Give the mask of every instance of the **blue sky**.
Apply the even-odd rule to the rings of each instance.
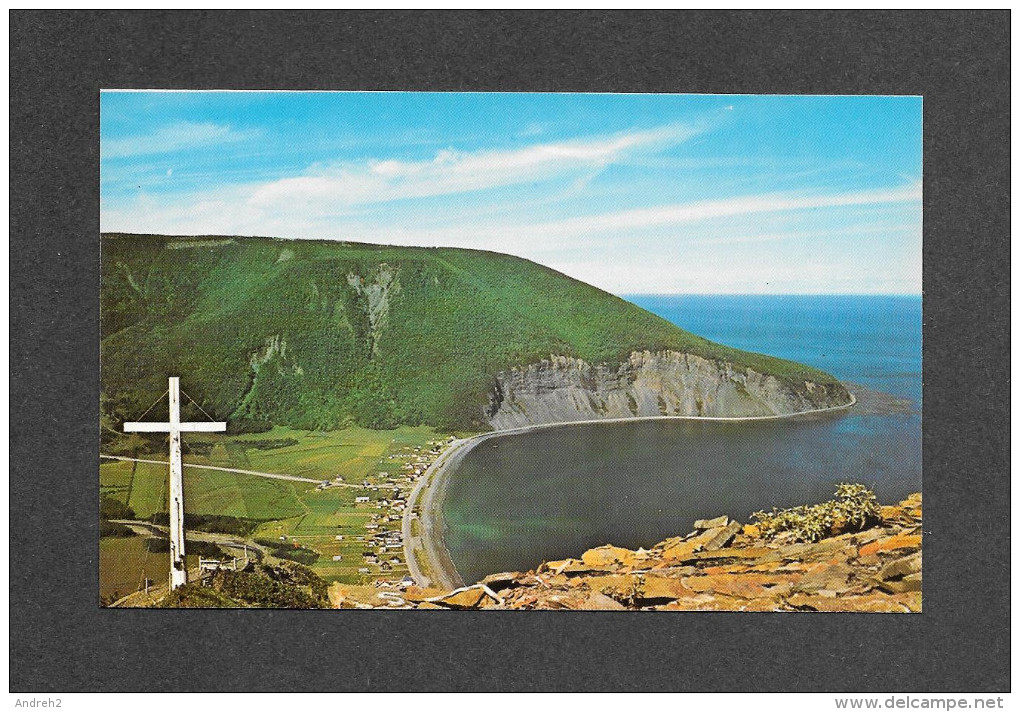
[[[494,250],[528,258],[615,293],[921,294],[921,99],[917,97],[835,97],[545,94],[104,92],[101,97],[101,230],[171,234],[224,234],[348,240],[388,244],[452,246]]]

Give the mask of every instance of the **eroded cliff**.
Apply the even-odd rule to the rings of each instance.
[[[849,392],[839,383],[820,384],[807,380],[786,380],[728,363],[673,351],[634,351],[622,365],[592,364],[577,358],[554,355],[539,362],[498,373],[485,414],[493,429],[503,430],[532,425],[598,419],[663,416],[738,417],[785,415],[846,405],[852,401]]]

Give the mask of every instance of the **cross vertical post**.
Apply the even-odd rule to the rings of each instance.
[[[184,542],[183,472],[180,421],[180,402],[179,377],[169,377],[169,417],[170,465],[169,498],[168,502],[170,551],[170,590],[175,589],[187,583],[187,573]]]
[[[169,422],[125,422],[124,432],[169,432],[170,449],[168,514],[169,518],[170,563],[169,581],[170,591],[187,583],[187,573],[184,544],[185,540],[184,512],[183,473],[181,438],[181,432],[225,432],[226,422],[190,422],[182,423],[180,419],[180,392],[179,377],[169,377]]]

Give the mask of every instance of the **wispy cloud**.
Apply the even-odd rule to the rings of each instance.
[[[148,134],[103,140],[101,144],[102,159],[115,159],[146,155],[178,152],[184,150],[245,141],[258,137],[259,131],[249,129],[239,130],[227,125],[208,123],[180,122],[158,128]]]
[[[725,224],[736,218],[743,227],[720,235],[706,229],[703,237],[688,237],[690,244],[715,245],[833,236],[840,231],[762,231],[763,219],[771,213],[802,217],[839,210],[901,205],[921,204],[921,182],[886,189],[805,195],[787,194],[759,194],[570,217],[551,221],[525,223],[498,212],[480,220],[465,222],[462,213],[428,225],[402,220],[375,221],[352,203],[345,204],[330,191],[315,194],[321,202],[313,206],[293,198],[289,203],[259,201],[251,198],[275,182],[195,194],[190,200],[166,199],[156,195],[144,195],[129,203],[102,209],[103,230],[119,231],[163,231],[178,234],[230,233],[355,240],[394,244],[482,248],[521,254],[560,250],[565,243],[580,251],[605,243],[692,224]],[[911,225],[900,223],[892,229],[903,231]],[[887,232],[891,227],[884,225],[874,229]],[[585,182],[584,175],[574,180]]]
[[[248,199],[249,205],[265,209],[281,207],[308,209],[384,202],[486,190],[499,187],[536,182],[600,170],[633,155],[682,143],[701,132],[703,127],[692,125],[672,125],[649,130],[633,131],[593,139],[534,144],[517,149],[464,152],[448,149],[437,152],[430,161],[375,160],[359,163],[344,163],[318,168],[305,175],[281,179],[258,187]]]
[[[614,232],[682,224],[713,219],[745,215],[884,204],[919,202],[922,196],[921,182],[916,182],[905,186],[886,189],[810,195],[773,194],[738,196],[719,200],[710,200],[667,205],[573,218],[532,226],[536,230],[560,235],[599,232]]]
[[[722,225],[737,220],[742,227],[714,237],[712,229],[703,231],[704,236],[685,238],[692,245],[719,245],[839,236],[840,230],[808,231],[784,230],[780,232],[760,230],[765,217],[771,214],[784,214],[804,218],[812,214],[857,208],[858,212],[873,207],[921,204],[921,183],[917,182],[888,189],[805,195],[783,194],[760,194],[587,215],[534,223],[506,222],[495,219],[480,223],[457,223],[424,227],[413,225],[388,226],[384,228],[364,226],[353,229],[356,238],[371,242],[392,242],[411,245],[457,246],[508,251],[518,254],[557,251],[566,243],[578,250],[618,243],[622,239],[694,224]],[[919,222],[915,225],[898,224],[892,230],[920,229]],[[881,225],[872,229],[878,232],[889,232],[889,226]]]
[[[811,240],[821,238],[830,238],[844,236],[849,232],[857,236],[871,234],[893,235],[910,234],[917,234],[921,229],[919,224],[902,224],[888,225],[883,223],[864,227],[855,225],[852,230],[843,229],[821,230],[795,230],[784,232],[755,232],[751,230],[734,235],[697,240],[698,246],[749,244],[798,240]]]

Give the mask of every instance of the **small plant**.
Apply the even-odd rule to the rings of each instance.
[[[844,522],[854,530],[859,530],[876,523],[880,521],[880,506],[873,492],[861,484],[840,483],[837,487],[835,494],[837,498],[831,502],[834,504],[834,515],[837,522]]]
[[[759,511],[751,514],[764,538],[772,538],[784,532],[791,532],[796,541],[816,542],[823,538],[847,531],[858,531],[880,521],[879,505],[873,492],[860,484],[841,483],[837,487],[834,499],[818,504],[801,506],[780,510],[774,509],[770,512]]]

